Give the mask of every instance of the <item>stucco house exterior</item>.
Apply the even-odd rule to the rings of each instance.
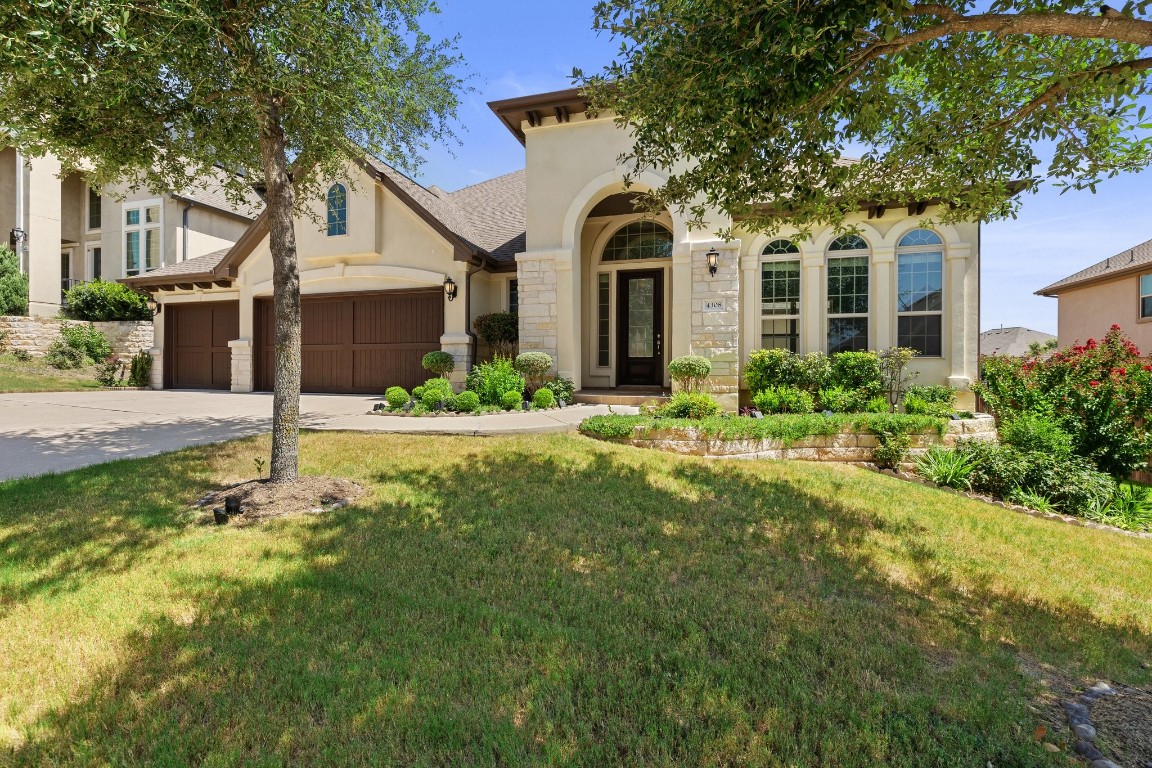
[[[27,157],[11,147],[0,149],[0,233],[21,258],[22,269],[29,275],[30,315],[54,316],[60,311],[63,291],[74,284],[98,279],[115,280],[168,266],[232,245],[249,227],[262,206],[255,193],[243,206],[230,202],[214,179],[206,179],[195,187],[175,193],[160,193],[145,189],[133,191],[126,185],[95,188],[89,185],[81,171],[62,173],[60,162],[53,156]]]
[[[418,358],[429,349],[442,349],[456,356],[458,383],[476,353],[470,325],[479,314],[510,309],[519,312],[520,350],[544,350],[555,358],[557,374],[572,378],[580,391],[614,389],[653,391],[668,387],[667,362],[678,355],[701,354],[713,362],[710,390],[730,409],[738,405],[743,361],[758,347],[781,346],[800,352],[917,347],[921,381],[951,385],[970,404],[969,386],[977,374],[979,323],[979,232],[977,223],[921,228],[937,209],[931,200],[867,206],[851,217],[859,234],[838,237],[828,229],[804,241],[785,231],[772,237],[751,233],[716,212],[702,229],[690,229],[676,211],[647,216],[634,210],[633,194],[663,184],[661,174],[647,171],[626,188],[619,157],[629,146],[629,133],[608,115],[589,116],[579,91],[569,90],[490,103],[493,111],[525,149],[525,170],[450,193],[420,185],[376,160],[349,165],[347,177],[333,180],[327,199],[313,202],[322,227],[306,216],[296,221],[304,311],[304,389],[310,391],[381,393],[386,385],[412,386],[425,378]],[[157,318],[155,386],[214,386],[240,392],[271,388],[271,264],[265,224],[258,219],[234,247],[125,281],[156,296],[164,309]],[[735,239],[724,241],[714,233],[734,224]]]
[[[1040,290],[1037,295],[1056,298],[1058,302],[1058,338],[1061,347],[1104,336],[1113,324],[1120,325],[1142,351],[1152,350],[1152,239],[1101,261]]]

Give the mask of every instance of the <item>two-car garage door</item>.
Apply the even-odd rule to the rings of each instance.
[[[411,389],[429,377],[420,362],[425,353],[439,349],[444,327],[444,295],[441,289],[412,290],[303,297],[302,302],[302,388],[303,392],[382,394],[387,386],[398,385]],[[228,342],[239,337],[239,302],[172,304],[166,309],[166,386],[172,388],[229,389],[231,384],[231,357]],[[272,299],[258,299],[255,306],[254,350],[255,388],[260,391],[272,391],[274,380],[275,325]]]

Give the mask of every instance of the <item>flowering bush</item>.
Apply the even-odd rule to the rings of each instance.
[[[1152,451],[1152,437],[1145,417],[1152,408],[1152,361],[1142,357],[1139,348],[1114,324],[1104,338],[1058,351],[1046,359],[989,357],[982,360],[982,380],[977,389],[1000,420],[1011,420],[1026,413],[1047,417],[1071,437],[1074,453],[1093,461],[1099,469],[1117,477],[1124,477],[1144,465]]]

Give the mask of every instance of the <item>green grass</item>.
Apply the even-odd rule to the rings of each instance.
[[[90,366],[77,370],[60,371],[47,365],[42,358],[34,358],[28,361],[20,361],[9,353],[0,355],[0,393],[72,391],[96,388],[98,385],[94,378],[94,368]]]
[[[693,429],[708,437],[724,439],[777,439],[789,444],[811,436],[825,436],[837,434],[848,428],[867,433],[891,432],[901,434],[925,433],[934,432],[942,436],[947,426],[947,419],[922,415],[892,414],[834,414],[829,416],[814,414],[774,414],[760,419],[725,416],[691,419],[656,418],[644,415],[623,415],[617,414],[594,416],[585,419],[580,428],[585,434],[606,439],[631,438],[639,427],[641,436],[657,431],[681,429]]]
[[[244,478],[269,447],[262,438],[0,485],[0,765],[481,765],[1070,766],[1035,743],[1028,703],[1041,687],[1020,670],[1047,666],[1074,678],[1148,685],[1152,638],[1152,542],[1041,520],[847,466],[693,459],[566,436],[490,438],[304,434],[303,470],[358,479],[370,491],[358,504],[335,513],[223,529],[195,523],[187,505],[209,486]]]

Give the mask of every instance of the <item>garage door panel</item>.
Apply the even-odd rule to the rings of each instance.
[[[169,305],[166,309],[167,337],[165,347],[165,385],[170,388],[207,389],[231,389],[231,351],[227,343],[237,338],[239,329],[239,302],[188,305]]]
[[[306,301],[302,303],[301,337],[303,346],[320,345],[342,345],[346,331],[346,306],[341,302],[328,300],[318,301]]]
[[[239,335],[239,316],[238,307],[216,307],[212,309],[211,334],[211,346],[215,348],[227,348],[229,342],[237,339]]]

